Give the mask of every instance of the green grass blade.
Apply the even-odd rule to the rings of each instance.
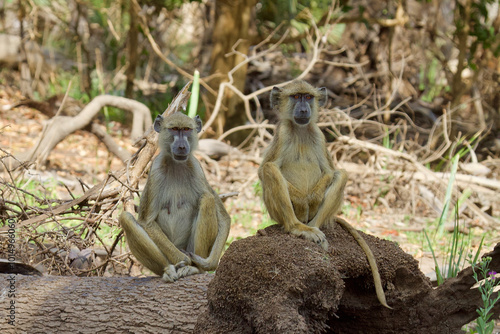
[[[446,275],[447,278],[453,277],[454,266],[458,252],[459,234],[458,222],[456,221],[455,221],[453,233],[452,235],[451,248],[448,255],[448,269]]]
[[[194,75],[193,83],[192,86],[192,90],[189,103],[188,116],[192,118],[196,116],[198,105],[199,95],[199,91],[200,87],[199,80],[200,74],[198,70],[195,70]]]
[[[435,269],[437,281],[438,285],[441,285],[444,281],[440,270],[439,267],[432,245],[428,236],[425,230],[425,228],[423,231],[427,241],[432,254],[435,265]]]
[[[476,265],[482,248],[485,236],[485,234],[483,234],[483,236],[477,250],[472,263],[474,265]]]

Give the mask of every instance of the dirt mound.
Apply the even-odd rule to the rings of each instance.
[[[366,258],[360,247],[347,231],[337,225],[324,230],[330,244],[329,253],[312,243],[284,233],[278,226],[272,226],[260,231],[256,236],[234,242],[229,248],[221,261],[215,277],[209,286],[208,295],[209,302],[207,311],[199,317],[195,332],[204,333],[305,333],[332,332],[332,327],[343,333],[352,332],[343,328],[350,325],[342,320],[353,310],[379,310],[383,309],[376,297],[372,275]],[[405,294],[414,295],[420,287],[423,292],[431,289],[431,285],[418,268],[418,263],[409,255],[405,253],[394,243],[376,238],[362,233],[376,258],[389,305],[398,304],[397,300],[405,299]],[[351,313],[348,322],[354,321]]]

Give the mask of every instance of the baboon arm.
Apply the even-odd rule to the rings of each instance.
[[[208,193],[202,196],[195,235],[195,252],[191,256],[192,262],[197,265],[200,269],[207,271],[215,270],[217,266],[229,233],[230,225],[230,217],[227,213],[221,201],[215,193]]]
[[[162,183],[158,176],[160,173],[154,169],[156,159],[151,169],[149,177],[141,197],[141,203],[139,211],[139,215],[137,222],[146,232],[150,238],[158,247],[171,264],[176,265],[183,261],[188,266],[191,262],[190,257],[181,252],[168,238],[160,227],[157,221],[159,210],[159,204],[155,202],[155,197],[149,195],[159,193],[159,188]]]
[[[345,170],[338,170],[334,172],[332,181],[325,193],[324,198],[318,209],[318,211],[316,215],[311,221],[308,225],[320,228],[334,217],[335,217],[342,204],[344,196],[344,188],[347,181],[347,174]]]
[[[190,265],[191,261],[190,257],[185,254],[178,249],[168,238],[160,227],[156,221],[154,221],[144,224],[138,221],[142,226],[153,242],[154,242],[169,261],[172,264],[176,265],[182,262],[186,265]]]
[[[260,165],[259,170],[260,170],[262,166],[268,162],[274,162],[277,160],[278,154],[278,147],[281,146],[279,138],[280,138],[279,132],[276,132],[272,142],[270,144],[264,154],[263,159]]]
[[[330,169],[334,171],[335,169],[333,162],[333,160],[331,156],[331,154],[328,150],[325,142],[324,149],[324,156],[326,157],[328,166],[330,167]]]
[[[318,181],[314,187],[307,196],[307,200],[309,213],[309,217],[314,217],[317,213],[320,205],[323,201],[326,191],[328,187],[332,182],[334,175],[334,171],[332,170],[326,172]]]
[[[306,197],[306,194],[300,190],[298,189],[291,183],[287,180],[286,181],[286,182],[290,198],[299,197]]]
[[[322,199],[325,194],[326,190],[331,183],[332,183],[332,179],[334,178],[334,172],[333,170],[325,173],[324,174],[318,181],[314,187],[311,191],[309,195],[312,198],[318,198]]]
[[[277,165],[273,162],[267,162],[259,167],[259,176],[262,182],[263,198],[267,209],[272,219],[282,225],[285,231],[290,232],[294,227],[296,225],[300,223],[295,215],[287,185],[287,181],[281,173]]]
[[[297,188],[287,180],[286,180],[288,190],[288,194],[290,198],[295,216],[299,221],[303,223],[307,223],[309,219],[309,208],[307,192],[306,194]]]

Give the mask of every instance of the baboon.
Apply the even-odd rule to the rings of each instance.
[[[197,134],[202,128],[201,121],[197,115],[194,119],[178,112],[164,118],[159,114],[154,123],[154,130],[159,133],[160,154],[155,158],[150,169],[146,185],[141,197],[137,221],[129,212],[123,212],[118,220],[125,231],[130,250],[141,263],[168,282],[172,282],[182,277],[216,269],[230,229],[230,218],[221,201],[206,179],[200,163],[192,154],[198,143]]]
[[[317,125],[318,115],[318,107],[327,103],[327,88],[316,89],[305,81],[295,80],[282,88],[274,87],[271,93],[271,106],[278,108],[280,119],[273,139],[266,151],[258,171],[262,186],[264,203],[272,219],[282,226],[286,232],[316,243],[328,250],[328,242],[320,228],[326,224],[337,222],[350,232],[366,253],[374,278],[377,296],[382,305],[389,307],[386,302],[377,266],[373,254],[365,241],[353,227],[344,220],[336,216],[342,204],[344,188],[347,181],[347,173],[343,170],[335,170],[332,159],[326,147],[326,139]]]

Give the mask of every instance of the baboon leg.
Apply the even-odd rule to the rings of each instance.
[[[215,200],[212,194],[204,194],[201,199],[198,216],[196,222],[193,226],[193,236],[191,241],[192,245],[188,249],[194,249],[194,254],[190,254],[195,261],[203,261],[210,256],[212,246],[214,243],[218,233],[218,225]],[[204,270],[194,266],[185,266],[177,270],[179,277],[183,277],[204,272]]]
[[[218,222],[216,210],[216,203],[212,194],[206,194],[202,196],[197,220],[194,233],[194,253],[206,259],[210,254],[212,246],[214,243],[218,233]]]
[[[332,222],[337,214],[343,202],[345,185],[347,181],[347,174],[345,170],[337,170],[334,174],[331,184],[327,189],[325,193],[323,201],[319,207],[318,211],[315,217],[310,221],[308,225],[314,227],[321,228],[325,223]]]
[[[285,179],[275,164],[271,162],[264,163],[261,174],[263,186],[263,195],[266,206],[272,219],[282,225],[285,231],[308,240],[310,240],[320,245],[326,250],[329,246],[323,233],[318,228],[302,224],[295,215]]]
[[[203,195],[201,200],[196,229],[194,237],[194,254],[190,254],[192,261],[201,272],[215,270],[217,267],[228,236],[231,223],[231,219],[225,210],[223,205],[217,195],[207,193]]]
[[[170,271],[166,269],[171,265],[156,244],[151,239],[145,230],[139,225],[134,217],[129,212],[123,212],[120,216],[119,220],[122,227],[124,229],[129,247],[133,255],[145,266],[159,276],[164,276],[165,272]],[[175,275],[175,269],[173,273],[167,274],[166,281],[173,281],[177,279]]]

